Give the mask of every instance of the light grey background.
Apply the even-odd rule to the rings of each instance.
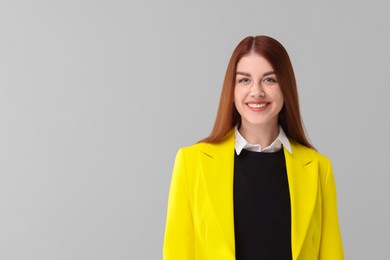
[[[227,63],[234,48],[241,39],[248,35],[266,34],[276,38],[286,47],[291,57],[298,81],[303,118],[311,139],[319,151],[332,158],[338,189],[340,221],[347,259],[384,259],[389,256],[389,150],[389,97],[390,39],[388,31],[390,23],[386,1],[173,1],[94,1],[82,0],[58,1],[40,0],[30,1],[2,1],[0,8],[0,259],[160,259],[163,238],[168,190],[175,153],[179,147],[192,144],[209,133],[215,117],[220,90]]]

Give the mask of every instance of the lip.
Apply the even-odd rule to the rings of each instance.
[[[256,112],[260,112],[265,110],[268,109],[268,108],[271,103],[272,102],[264,101],[248,101],[250,102],[245,102],[246,107],[250,109],[251,111]]]

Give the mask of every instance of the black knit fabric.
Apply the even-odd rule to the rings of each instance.
[[[243,150],[239,155],[235,154],[234,179],[234,211],[235,233],[236,260],[259,260],[263,259],[267,260],[278,259],[276,260],[292,259],[291,244],[291,213],[289,189],[283,149],[274,153],[262,153]]]

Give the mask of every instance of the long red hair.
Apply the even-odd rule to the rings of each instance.
[[[199,142],[216,143],[222,141],[227,134],[236,126],[239,126],[241,122],[241,117],[234,105],[234,95],[235,79],[237,64],[242,57],[254,52],[268,60],[272,66],[274,70],[280,86],[284,99],[284,104],[282,109],[279,114],[278,119],[279,123],[288,137],[308,147],[313,148],[305,134],[300,112],[296,81],[292,65],[288,54],[284,47],[276,40],[267,36],[248,36],[242,40],[234,50],[227,67],[222,89],[218,110],[214,126],[210,135]]]

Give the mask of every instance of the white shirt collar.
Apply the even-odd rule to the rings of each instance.
[[[281,149],[283,145],[291,154],[293,152],[292,151],[290,143],[287,136],[286,135],[282,128],[279,125],[279,133],[276,139],[267,147],[263,148],[258,144],[251,144],[246,141],[244,137],[240,134],[236,126],[235,129],[235,150],[238,156],[240,154],[243,149],[250,150],[248,151],[263,152],[269,152],[267,153],[275,152]]]

